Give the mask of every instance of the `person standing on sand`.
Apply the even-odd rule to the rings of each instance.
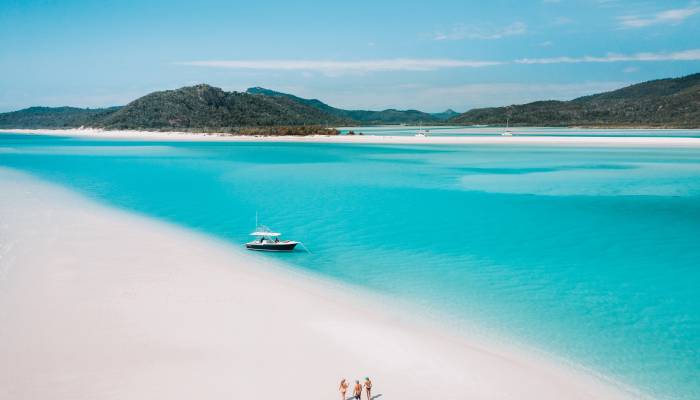
[[[371,380],[367,377],[365,377],[364,387],[366,392],[367,400],[372,400],[371,394],[372,384]]]
[[[355,400],[361,400],[362,386],[359,381],[360,380],[356,380],[356,382],[354,386],[354,390],[353,392]]]
[[[340,383],[339,388],[339,390],[341,394],[341,400],[346,400],[346,393],[349,386],[349,385],[346,378],[343,378]]]

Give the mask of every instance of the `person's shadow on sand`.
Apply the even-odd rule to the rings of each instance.
[[[373,396],[370,398],[370,400],[374,400],[382,396],[382,394],[378,394]],[[354,398],[354,396],[349,396],[351,397],[346,398],[346,400],[353,400]]]

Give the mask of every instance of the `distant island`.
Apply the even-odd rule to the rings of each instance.
[[[413,124],[424,123],[435,124],[442,123],[460,114],[452,110],[448,110],[444,112],[431,114],[415,110],[404,110],[388,109],[380,111],[360,110],[346,110],[333,107],[316,99],[305,99],[293,95],[259,87],[255,87],[247,89],[246,93],[281,98],[286,98],[298,103],[303,104],[324,112],[329,115],[337,119],[344,121],[344,125],[368,125],[391,124]]]
[[[474,109],[461,114],[451,110],[440,113],[428,113],[415,110],[346,110],[333,107],[316,99],[305,99],[293,95],[259,87],[250,88],[245,92],[229,92],[205,84],[151,93],[135,100],[124,106],[96,109],[69,107],[32,107],[14,112],[0,113],[0,129],[46,129],[88,127],[109,130],[136,130],[214,132],[247,135],[289,135],[338,134],[338,130],[328,127],[388,124],[418,124],[485,125],[502,126],[508,118],[512,126],[536,126],[700,128],[700,73],[679,78],[662,79],[637,84],[613,91],[582,97],[569,101],[541,101],[520,105]]]
[[[174,90],[155,92],[134,100],[125,106],[102,109],[85,109],[70,107],[33,107],[14,112],[0,114],[0,128],[68,128],[85,127],[109,130],[135,130],[213,132],[249,135],[267,134],[272,135],[290,135],[339,134],[336,129],[326,129],[326,125],[334,125],[351,122],[330,116],[319,110],[283,97],[257,95],[227,91],[204,84]]]
[[[700,128],[700,73],[679,78],[655,80],[633,85],[613,91],[582,97],[569,101],[539,101],[522,105],[503,107],[473,109],[449,120],[451,123],[467,125],[501,125],[508,118],[513,126],[594,127],[647,127],[670,128]]]

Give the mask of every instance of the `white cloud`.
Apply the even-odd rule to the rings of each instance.
[[[495,61],[464,60],[454,59],[384,59],[379,60],[338,61],[328,60],[217,60],[180,62],[176,64],[192,66],[220,68],[289,71],[316,71],[331,74],[354,72],[399,71],[427,71],[448,68],[477,68],[504,64],[503,62]]]
[[[648,52],[632,54],[625,54],[609,53],[604,56],[584,56],[576,57],[566,56],[547,58],[524,58],[511,61],[467,60],[459,59],[391,59],[343,61],[325,60],[211,60],[179,62],[175,64],[182,65],[200,67],[246,70],[291,71],[299,71],[304,73],[317,72],[330,76],[335,76],[351,73],[384,72],[391,71],[431,71],[443,69],[470,68],[479,68],[511,64],[522,64],[526,65],[539,64],[609,63],[618,62],[696,61],[700,61],[700,48],[674,52],[662,52],[658,53]],[[545,47],[550,46],[552,42],[546,41],[538,45]]]
[[[681,23],[693,15],[700,13],[700,7],[695,2],[685,8],[664,10],[651,15],[644,16],[636,15],[628,15],[617,17],[621,28],[639,28],[656,25],[667,24],[676,25]]]
[[[527,25],[522,22],[516,22],[499,29],[489,29],[472,26],[462,25],[457,25],[447,32],[436,32],[433,37],[434,40],[454,40],[471,39],[492,40],[501,39],[505,37],[525,34],[527,31]]]
[[[562,57],[546,58],[526,58],[515,60],[516,64],[550,64],[573,63],[607,63],[614,62],[637,61],[695,61],[700,60],[700,49],[692,49],[683,51],[667,53],[649,53],[651,52],[631,54],[627,55],[623,54],[610,53],[605,56]]]
[[[640,69],[639,67],[631,66],[623,69],[623,72],[626,73],[634,73],[639,71]]]

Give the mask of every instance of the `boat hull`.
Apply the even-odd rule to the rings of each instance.
[[[284,252],[293,251],[296,246],[299,242],[288,241],[284,241],[286,242],[270,243],[250,242],[245,245],[247,249],[251,250],[260,251],[273,251]]]

